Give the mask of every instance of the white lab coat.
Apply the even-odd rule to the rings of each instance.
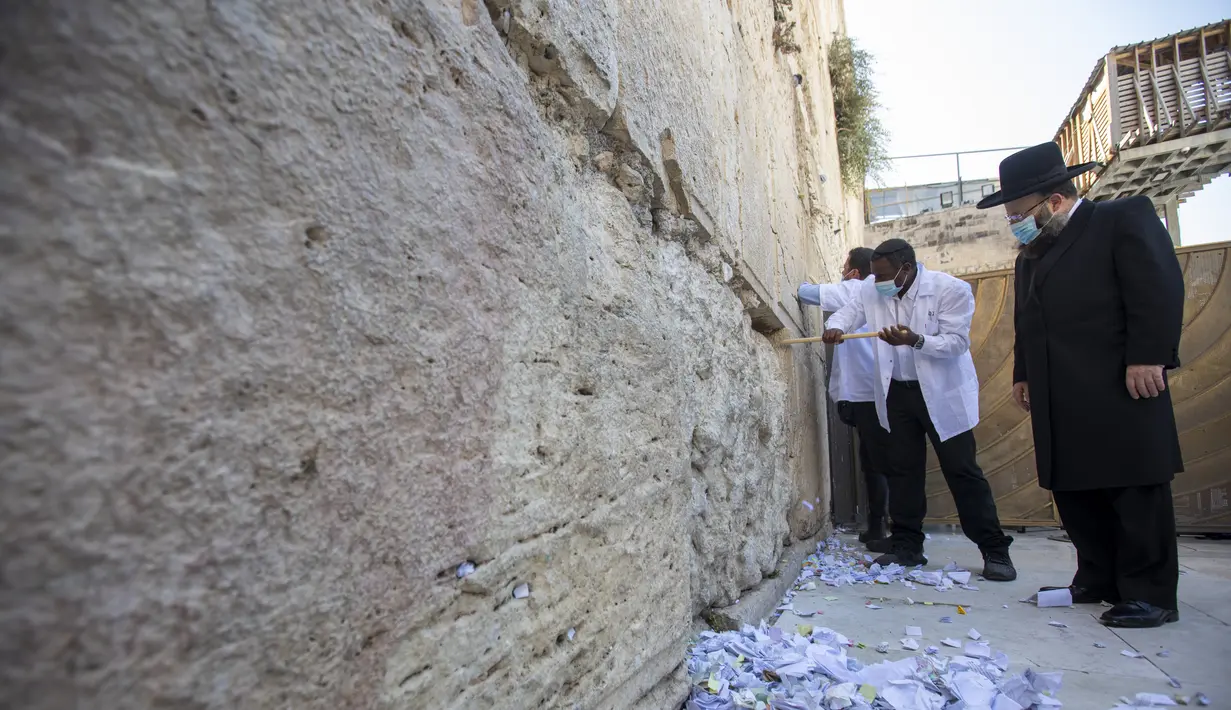
[[[873,339],[857,339],[842,344],[833,349],[833,359],[828,391],[833,402],[871,402],[875,401],[874,386],[875,356]],[[856,296],[863,285],[862,281],[852,279],[833,284],[804,284],[799,287],[798,294],[800,301],[809,305],[820,306],[823,311],[837,312]],[[868,331],[866,327],[857,332]]]
[[[969,284],[947,274],[925,270],[922,264],[917,264],[918,274],[911,288],[916,289],[914,313],[901,315],[913,332],[925,336],[924,346],[913,354],[921,390],[935,429],[942,441],[972,429],[978,422],[978,380],[970,350],[969,332],[974,311],[974,296]],[[858,295],[829,319],[826,327],[852,333],[865,325],[877,330],[898,324],[894,304],[876,291],[874,276],[862,281]],[[876,338],[875,353],[877,375],[874,379],[875,404],[881,425],[889,431],[886,400],[891,381],[896,348]],[[848,342],[835,347],[847,347]]]

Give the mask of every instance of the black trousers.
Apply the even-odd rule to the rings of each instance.
[[[888,452],[889,448],[888,433],[880,424],[874,402],[851,402],[850,405],[859,439],[858,456],[866,487],[868,502],[868,521],[869,529],[885,523],[888,513],[888,487],[887,476],[889,469]]]
[[[940,442],[918,383],[894,380],[891,384],[887,399],[890,451],[889,502],[894,544],[922,552],[924,539],[922,525],[927,509],[925,485],[926,463],[926,439],[930,439],[938,457],[942,472],[956,505],[963,533],[983,551],[1006,551],[1013,540],[1002,531],[990,486],[976,460],[976,446],[972,430]]]
[[[1175,519],[1170,483],[1153,485],[1076,491],[1052,491],[1053,497],[1063,524],[1077,551],[1078,567],[1073,584],[1122,601],[1143,601],[1168,610],[1177,610],[1177,587],[1179,574]]]

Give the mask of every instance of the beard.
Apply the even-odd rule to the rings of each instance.
[[[1041,225],[1039,234],[1034,240],[1020,248],[1026,258],[1031,259],[1037,259],[1047,252],[1054,244],[1069,221],[1069,215],[1053,213],[1049,205],[1045,205],[1035,217],[1037,223]]]

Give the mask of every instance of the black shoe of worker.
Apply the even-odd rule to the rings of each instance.
[[[1125,628],[1156,628],[1168,623],[1173,623],[1179,620],[1178,611],[1165,609],[1140,601],[1127,601],[1114,606],[1103,614],[1100,619],[1101,623],[1110,627]]]
[[[983,552],[984,566],[982,576],[989,581],[1014,581],[1017,577],[1017,572],[1009,555],[1007,549],[1003,550],[991,550]]]
[[[1111,593],[1107,594],[1103,594],[1096,591],[1073,585],[1067,587],[1051,586],[1040,588],[1039,592],[1052,591],[1068,588],[1071,593],[1073,604],[1098,604],[1104,601],[1115,604],[1119,601],[1118,594]]]
[[[883,554],[891,552],[893,549],[892,537],[884,537],[882,538],[872,540],[866,543],[866,547],[869,551]]]
[[[883,521],[870,523],[868,529],[859,535],[858,540],[862,543],[869,543],[875,540],[879,540],[889,537],[888,527]]]
[[[884,554],[874,560],[874,563],[885,567],[895,563],[907,568],[909,568],[927,564],[928,560],[920,551],[909,549],[902,546],[894,546],[891,551]]]

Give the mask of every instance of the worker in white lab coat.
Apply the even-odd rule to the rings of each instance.
[[[858,457],[867,493],[867,528],[858,538],[863,543],[888,538],[888,433],[880,424],[874,401],[874,342],[871,338],[851,341],[833,350],[828,393],[837,408],[839,419],[858,431]],[[802,284],[797,292],[802,303],[821,307],[826,313],[838,311],[857,295],[864,279],[871,275],[872,248],[860,247],[851,250],[842,269],[843,280],[836,284]]]
[[[888,540],[869,542],[869,549],[886,552],[877,561],[883,565],[895,562],[908,567],[924,563],[922,522],[926,515],[925,473],[926,465],[926,438],[930,439],[957,508],[964,534],[979,546],[984,558],[983,577],[993,581],[1010,581],[1017,576],[1008,552],[1012,540],[1001,528],[990,487],[977,462],[973,429],[978,421],[978,380],[970,350],[969,332],[974,309],[973,291],[968,283],[941,272],[928,271],[916,262],[913,248],[902,239],[891,239],[878,246],[870,262],[873,275],[863,282],[858,295],[829,319],[824,342],[840,344],[842,335],[867,325],[881,331],[875,350],[874,396],[879,420],[889,433],[890,453],[889,499],[892,533]]]

